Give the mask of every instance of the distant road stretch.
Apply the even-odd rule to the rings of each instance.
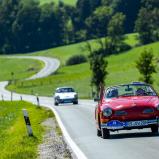
[[[32,59],[42,61],[44,63],[44,67],[36,74],[26,79],[26,80],[30,80],[39,78],[43,78],[48,76],[55,72],[59,67],[60,65],[60,61],[54,58],[47,57],[41,56],[4,56],[4,58],[12,58],[27,59]]]

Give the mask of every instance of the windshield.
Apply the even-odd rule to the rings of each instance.
[[[106,98],[113,98],[123,96],[157,96],[156,92],[153,89],[153,88],[148,85],[144,84],[129,84],[125,85],[121,85],[113,87],[108,88],[106,91]]]
[[[75,92],[73,88],[60,88],[56,90],[56,93],[64,93],[71,92]]]

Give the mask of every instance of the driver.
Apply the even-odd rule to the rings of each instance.
[[[145,95],[146,95],[146,93],[144,89],[140,88],[138,88],[136,92],[136,95],[138,96],[142,95],[140,96]]]

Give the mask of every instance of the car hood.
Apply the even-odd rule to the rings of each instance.
[[[159,105],[159,98],[156,96],[135,96],[133,97],[121,97],[109,99],[104,102],[104,105],[107,106],[111,107],[112,108],[117,110],[129,108],[136,106],[147,107],[148,106],[153,107],[157,105],[158,103]]]
[[[68,92],[70,93],[57,93],[56,92],[55,97],[59,96],[61,99],[64,99],[67,98],[65,99],[70,98],[74,98],[77,93],[73,92]]]

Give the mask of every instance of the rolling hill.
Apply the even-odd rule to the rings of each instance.
[[[44,95],[51,96],[55,88],[59,86],[74,86],[79,93],[80,98],[87,98],[91,97],[91,91],[92,89],[90,85],[91,73],[89,67],[89,63],[85,63],[77,65],[69,66],[65,66],[66,60],[73,55],[77,54],[81,54],[88,55],[88,52],[85,50],[83,50],[85,43],[75,44],[61,47],[34,53],[33,55],[42,55],[54,57],[58,58],[62,60],[62,66],[55,75],[52,75],[48,77],[43,79],[39,79],[31,81],[27,81],[23,82],[23,87],[20,81],[15,85],[10,85],[8,88],[11,90],[15,90],[18,92],[26,93],[30,94],[33,91],[40,95]],[[109,63],[108,66],[108,72],[109,74],[105,82],[107,87],[108,86],[135,81],[139,81],[138,80],[140,76],[138,71],[135,66],[135,62],[139,57],[141,52],[146,48],[152,48],[155,55],[155,62],[158,61],[159,49],[159,42],[158,42],[147,45],[133,48],[129,51],[122,53],[109,56],[107,59]],[[133,46],[138,42],[135,40],[136,34],[128,35],[127,43],[129,43]],[[155,88],[159,91],[159,84],[158,75],[154,74],[155,83],[154,84]],[[97,45],[95,41],[90,41],[95,48]],[[159,69],[157,65],[157,72]]]

